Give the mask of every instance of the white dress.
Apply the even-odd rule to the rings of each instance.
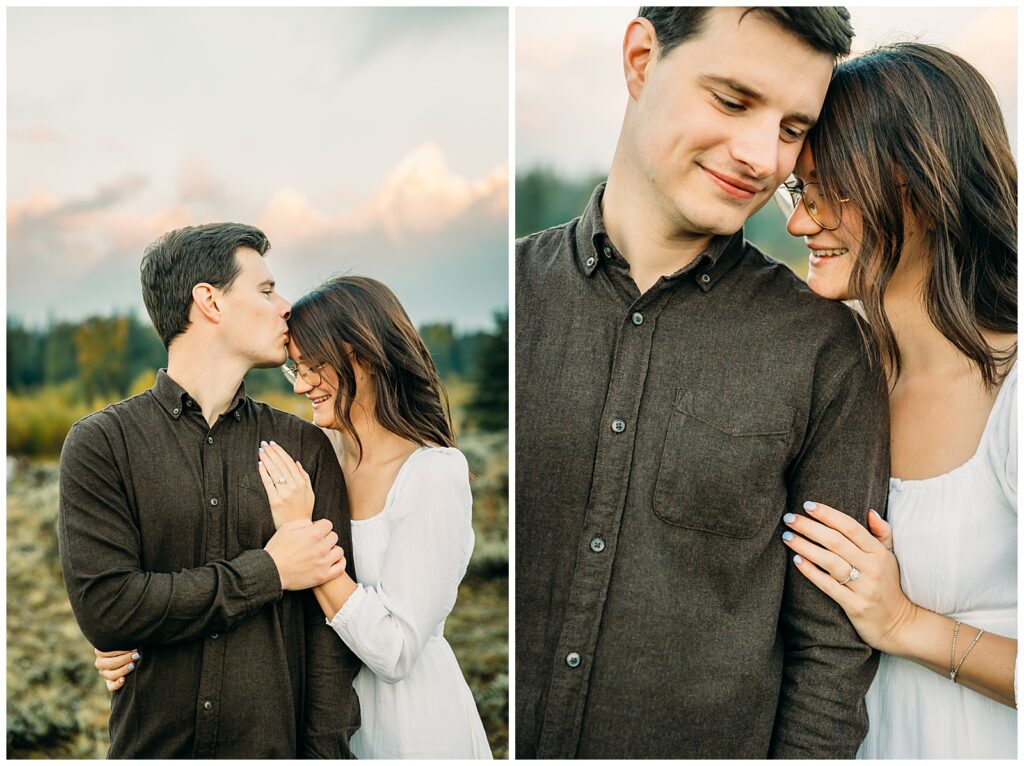
[[[491,759],[490,750],[475,701],[443,632],[444,621],[452,609],[475,542],[471,522],[472,501],[467,461],[458,449],[423,447],[414,452],[400,469],[380,513],[368,519],[352,521],[352,548],[359,585],[329,624],[365,664],[353,682],[361,706],[361,726],[349,744],[357,758],[456,758]]]
[[[1015,363],[1002,384],[976,453],[966,463],[941,476],[919,481],[890,479],[888,518],[893,527],[894,552],[899,562],[903,589],[911,602],[1001,636],[1017,638],[1017,367]],[[870,728],[857,758],[963,758],[982,759],[1017,758],[1017,712],[908,660],[882,654],[878,672],[866,696]],[[974,638],[976,631],[960,629],[957,645],[958,659]]]

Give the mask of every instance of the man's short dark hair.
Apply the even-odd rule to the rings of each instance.
[[[748,7],[743,14],[757,12],[808,43],[814,49],[831,55],[836,60],[849,54],[854,33],[850,20],[850,12],[844,7]],[[668,54],[673,48],[700,33],[710,7],[640,7],[638,15],[649,20],[654,27],[660,47],[660,57]]]
[[[192,292],[195,285],[204,282],[227,291],[242,270],[234,254],[239,247],[251,248],[263,256],[271,245],[263,232],[249,225],[234,223],[211,223],[177,229],[164,234],[145,249],[141,264],[141,279],[144,302],[154,326],[164,346],[168,348],[175,337],[185,332],[190,325],[189,314],[193,299]]]

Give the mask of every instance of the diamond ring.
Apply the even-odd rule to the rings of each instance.
[[[849,576],[838,584],[843,585],[851,581],[855,581],[860,577],[860,572],[855,567],[851,567],[851,570]]]

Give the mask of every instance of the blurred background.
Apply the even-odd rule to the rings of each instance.
[[[621,46],[627,24],[637,15],[637,6],[614,8],[519,8],[516,12],[516,217],[515,228],[517,237],[571,220],[582,212],[596,184],[604,179],[611,163],[627,99],[621,63]],[[940,45],[964,57],[988,79],[1001,103],[1012,148],[1017,153],[1017,9],[1013,7],[984,8],[922,7],[909,8],[848,6],[854,31],[853,56],[882,44],[911,40]],[[745,237],[806,279],[807,253],[802,241],[786,234],[784,215],[771,201],[744,226]]]
[[[424,337],[449,390],[459,442],[474,474],[475,553],[446,632],[475,696],[495,757],[508,755],[508,117],[508,11],[503,8],[278,8],[11,8],[7,16],[7,757],[104,757],[107,747],[108,695],[68,604],[58,564],[56,461],[70,424],[91,412],[148,388],[167,357],[142,306],[138,269],[144,246],[170,228],[211,221],[240,221],[262,227],[273,245],[266,260],[284,296],[293,300],[333,274],[371,275],[393,288]],[[308,403],[292,394],[277,370],[259,370],[245,378],[249,395],[309,419]]]

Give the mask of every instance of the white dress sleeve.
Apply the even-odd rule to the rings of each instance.
[[[1016,510],[1017,486],[1017,474],[1018,468],[1017,457],[1018,453],[1017,446],[1018,442],[1017,405],[1017,368],[1015,363],[1011,378],[1004,382],[1010,387],[1005,393],[1007,400],[1006,404],[1007,410],[1006,422],[1008,426],[1007,443],[1007,452],[1005,460],[1005,469],[1004,473],[1007,493]]]
[[[358,586],[330,623],[334,630],[377,676],[390,684],[402,680],[411,670],[425,645],[452,609],[473,548],[472,505],[467,461],[457,449],[430,449],[413,455],[401,474],[390,505],[385,511],[391,534],[377,587]]]

